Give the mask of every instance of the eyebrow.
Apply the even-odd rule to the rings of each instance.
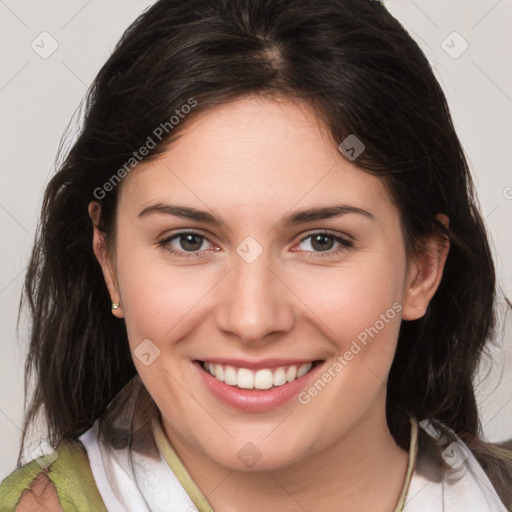
[[[336,217],[351,213],[359,214],[374,220],[374,216],[368,211],[361,208],[345,204],[298,210],[284,217],[279,224],[283,226],[288,226],[325,219]]]
[[[290,226],[325,219],[337,217],[351,213],[359,214],[374,220],[374,216],[368,211],[361,208],[345,204],[331,206],[302,209],[293,212],[284,217],[279,223],[280,226]],[[218,216],[208,212],[191,207],[169,204],[157,203],[144,208],[138,215],[138,217],[146,217],[153,214],[171,215],[204,223],[219,227],[220,226],[227,227],[226,223]]]

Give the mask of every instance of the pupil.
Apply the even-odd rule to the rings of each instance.
[[[331,249],[334,242],[333,238],[332,237],[321,235],[317,235],[313,237],[312,242],[312,247],[316,250],[323,251]]]
[[[190,235],[185,235],[180,238],[180,244],[183,249],[191,251],[196,250],[200,248],[202,243],[199,236],[192,234],[188,234]],[[194,240],[195,238],[195,242],[194,244]]]

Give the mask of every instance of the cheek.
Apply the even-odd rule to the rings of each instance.
[[[159,347],[164,340],[178,339],[185,330],[190,321],[201,309],[201,299],[212,285],[208,286],[208,276],[197,266],[197,272],[185,268],[173,267],[165,261],[165,251],[151,247],[131,247],[119,240],[119,256],[117,264],[120,293],[122,298],[128,335],[132,350],[143,340],[149,338]]]
[[[343,353],[353,341],[358,338],[364,342],[365,334],[370,330],[375,338],[375,325],[381,338],[386,338],[393,348],[400,321],[401,302],[403,297],[403,284],[405,269],[405,257],[400,250],[389,249],[376,251],[351,259],[335,268],[326,269],[319,268],[293,276],[293,280],[296,284],[297,295],[301,297],[313,316],[318,318],[317,325],[321,325],[324,333]]]
[[[321,321],[316,320],[316,325],[321,327],[323,333],[332,343],[338,355],[326,367],[320,378],[300,395],[300,402],[312,417],[322,417],[322,426],[325,442],[337,436],[340,429],[349,428],[350,423],[370,409],[377,397],[382,397],[385,392],[385,386],[394,355],[401,321],[403,274],[405,270],[405,259],[399,251],[390,250],[377,253],[351,266],[340,267],[326,279],[320,280],[310,274],[301,281],[301,296],[309,296],[308,306]]]

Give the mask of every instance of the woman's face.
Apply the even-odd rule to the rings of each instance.
[[[365,173],[344,157],[322,131],[311,109],[290,102],[248,97],[208,110],[188,125],[181,138],[154,162],[143,162],[123,181],[118,206],[115,262],[102,262],[113,300],[122,302],[117,314],[125,318],[132,357],[143,382],[159,407],[167,434],[202,456],[232,469],[265,469],[282,467],[325,449],[350,435],[365,419],[385,429],[385,389],[402,318],[421,317],[428,301],[414,286],[419,273],[414,265],[408,271],[399,215],[380,179]],[[199,361],[210,363],[217,377],[210,375]]]

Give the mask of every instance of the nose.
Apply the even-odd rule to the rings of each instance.
[[[271,334],[284,333],[288,332],[293,328],[294,318],[292,299],[293,295],[276,271],[269,266],[269,262],[264,253],[255,261],[248,263],[241,258],[235,257],[234,266],[223,281],[223,291],[219,302],[216,306],[216,322],[218,327],[226,333],[234,334],[245,344],[263,344],[269,342]]]

